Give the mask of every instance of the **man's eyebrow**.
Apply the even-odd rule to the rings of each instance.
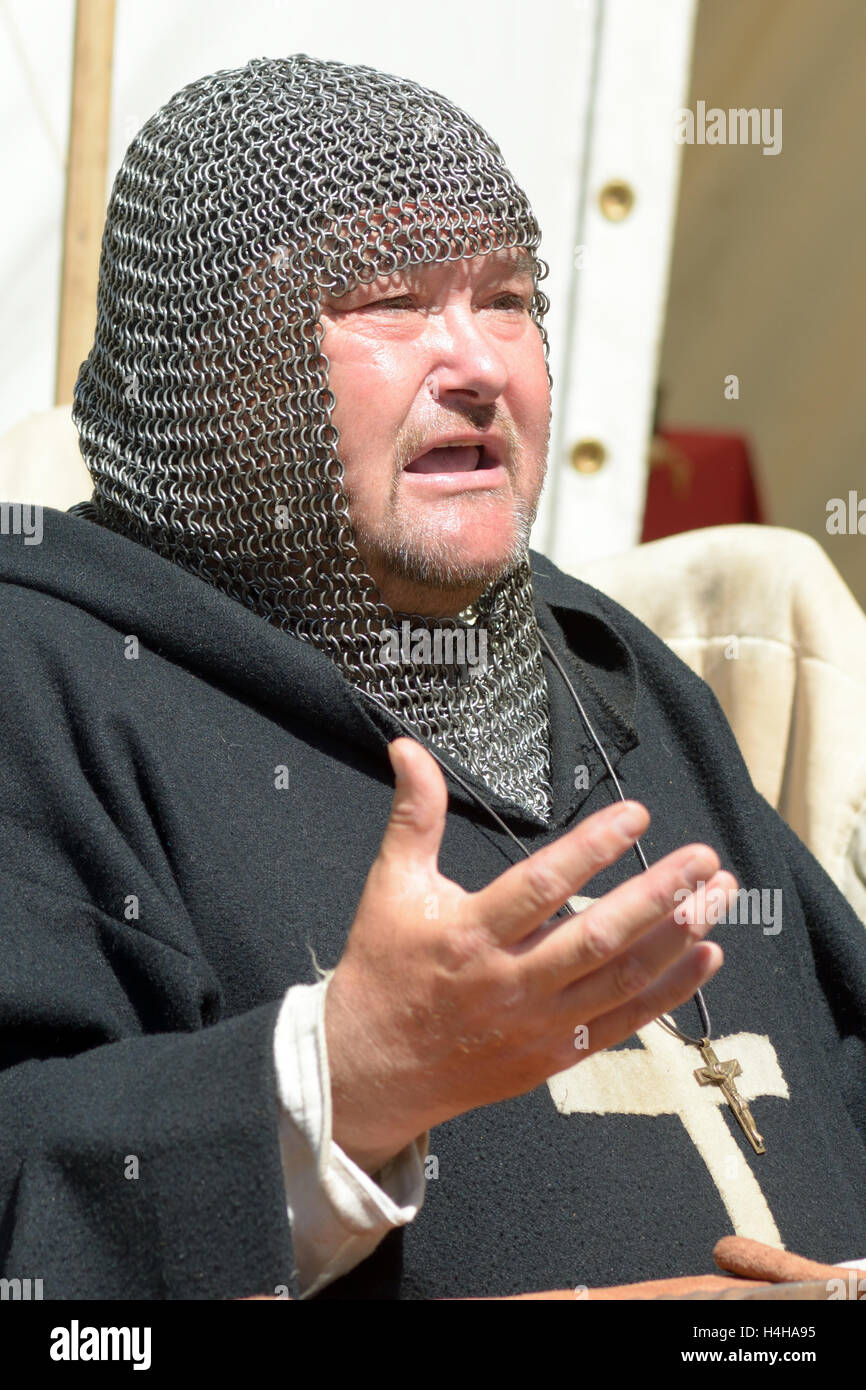
[[[536,264],[534,259],[528,252],[522,251],[515,254],[502,251],[498,253],[492,253],[489,262],[497,273],[508,275],[517,274],[524,274],[535,281]]]
[[[532,255],[525,251],[515,252],[513,248],[500,248],[499,251],[488,252],[483,274],[506,279],[515,276],[526,276],[535,284],[536,262]],[[343,295],[323,291],[323,298],[327,301],[338,303],[342,300],[369,292],[374,294],[397,283],[410,283],[412,278],[424,270],[430,262],[400,268],[392,272],[382,273],[370,280],[359,282]]]

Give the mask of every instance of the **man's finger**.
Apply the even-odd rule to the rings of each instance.
[[[576,916],[562,919],[531,952],[531,969],[538,969],[549,978],[562,980],[563,986],[595,973],[627,951],[634,956],[637,972],[637,949],[647,945],[643,938],[655,930],[663,930],[665,922],[676,928],[673,915],[679,907],[684,909],[698,882],[708,883],[719,870],[718,856],[709,846],[696,844],[677,850],[610,891]],[[684,946],[688,943],[688,924],[678,927]],[[677,933],[673,931],[669,934],[672,942]]]
[[[587,1049],[574,1054],[578,1058],[615,1046],[664,1013],[669,1013],[690,999],[720,968],[724,960],[723,952],[716,943],[703,941],[696,945],[652,986],[620,1006],[592,1020],[587,1025]],[[573,1033],[573,1024],[580,1024],[580,982],[570,988],[573,992],[569,1010],[569,1024],[567,1030]],[[685,1026],[683,1031],[695,1034],[698,1028],[696,1019],[694,1027]]]
[[[395,789],[391,812],[380,847],[379,858],[405,867],[431,864],[435,868],[444,831],[447,807],[447,788],[441,770],[431,755],[413,739],[400,737],[388,744],[388,754],[395,776]]]
[[[692,922],[686,921],[676,910],[666,917],[661,924],[645,934],[637,943],[619,953],[608,964],[581,977],[579,999],[573,988],[567,987],[560,998],[568,1001],[569,1011],[575,1006],[585,1022],[612,1011],[652,987],[709,932],[714,924],[713,914],[691,914]],[[730,882],[737,883],[729,873],[719,873],[708,882],[708,895],[712,898],[717,888],[722,897]],[[679,905],[684,908],[690,906],[687,900]]]
[[[631,801],[615,804],[590,816],[558,840],[507,870],[485,888],[473,894],[470,909],[474,922],[500,944],[518,941],[548,920],[566,901],[603,868],[615,862],[646,829],[649,823],[649,814],[640,803]]]

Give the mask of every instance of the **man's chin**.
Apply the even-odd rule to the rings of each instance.
[[[458,593],[469,588],[484,589],[521,564],[527,558],[530,532],[535,512],[520,501],[503,525],[501,519],[477,514],[472,527],[442,525],[410,526],[386,536],[357,535],[356,539],[372,575],[415,585],[429,586],[445,593]]]
[[[481,592],[515,568],[526,558],[527,548],[523,537],[515,537],[511,543],[480,550],[469,546],[461,548],[452,541],[444,541],[438,545],[405,543],[397,546],[380,546],[366,552],[370,572],[381,586],[383,581],[389,586],[395,582],[433,589],[443,594],[458,594],[472,588]]]

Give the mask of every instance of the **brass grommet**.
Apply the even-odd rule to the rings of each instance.
[[[591,439],[584,439],[577,442],[572,448],[570,458],[571,465],[579,472],[585,474],[592,474],[601,469],[607,458],[607,452],[604,446],[599,440]]]
[[[612,222],[621,222],[630,215],[635,202],[635,194],[631,185],[624,180],[616,179],[607,182],[602,188],[599,194],[599,207],[606,219]]]

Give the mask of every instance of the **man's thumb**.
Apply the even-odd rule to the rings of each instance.
[[[421,745],[411,738],[401,737],[388,744],[388,753],[395,776],[395,789],[390,818],[382,842],[381,853],[388,857],[432,860],[435,866],[444,829],[448,798],[445,780],[435,760]]]

